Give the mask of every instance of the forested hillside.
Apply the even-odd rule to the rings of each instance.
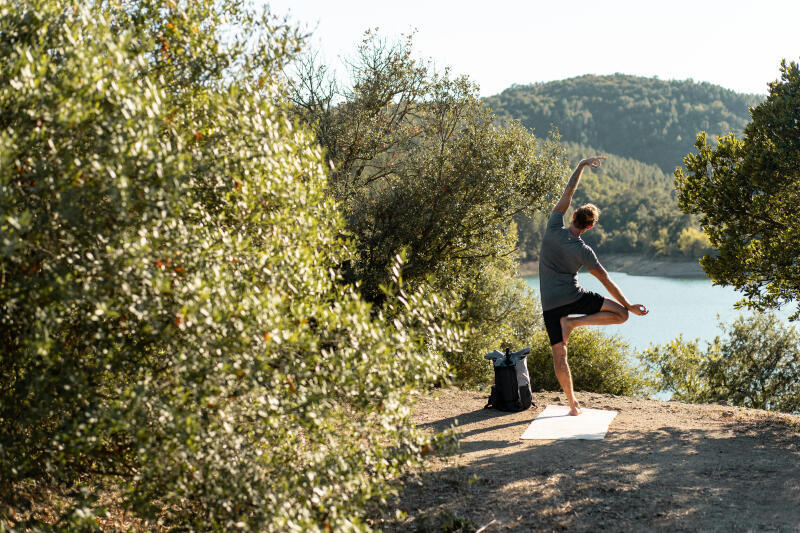
[[[707,238],[702,233],[695,219],[678,209],[672,183],[672,176],[665,173],[656,165],[605,152],[608,158],[600,169],[585,171],[573,202],[573,206],[589,202],[596,204],[602,210],[598,225],[582,237],[598,252],[675,256],[695,258],[710,251]],[[531,218],[517,217],[519,245],[524,260],[537,260],[545,221],[550,212],[544,212]],[[582,158],[600,153],[598,149],[577,143],[563,142],[567,158],[573,166]]]
[[[542,137],[555,124],[565,141],[577,142],[604,151],[659,165],[664,172],[671,173],[685,155],[693,150],[693,144],[699,131],[706,131],[710,138],[732,132],[739,135],[750,118],[748,109],[762,101],[762,96],[741,94],[712,84],[689,81],[671,81],[617,74],[605,76],[587,75],[569,79],[529,85],[514,85],[497,95],[487,98],[487,103],[501,118],[515,118]]]
[[[750,116],[748,110],[763,98],[757,95],[742,95],[712,84],[687,81],[668,81],[617,74],[608,76],[587,75],[570,79],[530,85],[516,85],[486,100],[496,114],[505,119],[515,119],[541,136],[554,127],[559,130],[569,160],[573,165],[583,157],[605,153],[609,158],[599,171],[586,172],[575,197],[577,203],[593,202],[602,209],[599,225],[584,237],[598,251],[608,252],[697,257],[709,251],[708,243],[695,220],[678,209],[673,188],[672,172],[686,154],[694,151],[694,142],[699,131],[707,131],[710,139],[731,132],[740,135]],[[536,259],[546,213],[532,219],[516,217],[523,259]]]

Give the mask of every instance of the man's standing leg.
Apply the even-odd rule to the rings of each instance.
[[[581,411],[580,405],[575,397],[572,378],[567,359],[567,347],[563,341],[551,346],[553,354],[554,368],[556,376],[565,394],[570,406],[570,415],[579,415]]]

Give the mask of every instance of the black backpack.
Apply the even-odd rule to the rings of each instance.
[[[521,411],[530,408],[532,404],[532,395],[529,375],[526,362],[526,357],[530,352],[530,348],[526,348],[512,354],[507,348],[505,354],[496,350],[484,356],[486,359],[493,360],[495,376],[489,399],[485,408],[493,408],[503,411]]]

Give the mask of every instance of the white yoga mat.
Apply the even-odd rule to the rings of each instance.
[[[555,440],[577,439],[596,440],[603,440],[611,422],[617,414],[617,411],[613,411],[582,408],[582,413],[577,416],[569,416],[569,406],[553,405],[548,405],[531,423],[522,435],[520,439]]]

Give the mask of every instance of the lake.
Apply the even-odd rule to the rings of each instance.
[[[705,349],[705,341],[710,341],[720,334],[719,319],[728,324],[741,314],[751,314],[747,309],[736,310],[733,306],[742,296],[730,287],[714,286],[708,278],[671,278],[652,276],[636,276],[614,272],[609,276],[621,289],[626,298],[632,303],[645,305],[650,311],[648,315],[641,317],[631,314],[629,320],[622,324],[598,327],[605,333],[617,335],[627,342],[637,351],[643,351],[651,344],[663,344],[683,334],[684,340],[701,339],[700,348]],[[583,287],[608,297],[608,293],[599,281],[589,273],[581,272],[578,276],[579,282]],[[524,278],[538,295],[539,287],[538,276]],[[777,314],[786,319],[791,314],[786,307]]]

